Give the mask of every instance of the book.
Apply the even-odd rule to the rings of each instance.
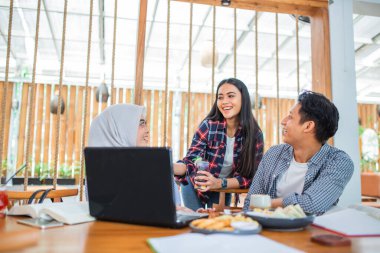
[[[313,225],[344,236],[351,237],[378,236],[380,236],[380,220],[379,211],[374,208],[355,205],[345,209],[331,213],[320,216],[315,218]]]
[[[146,240],[153,251],[158,253],[162,252],[169,253],[175,253],[179,252],[183,253],[206,252],[231,253],[232,252],[254,252],[252,251],[259,252],[294,253],[303,252],[259,235],[244,235],[240,236],[236,235],[220,234],[210,234],[208,235],[196,233],[186,233],[180,235],[156,238],[151,238]]]
[[[15,206],[10,209],[7,215],[26,215],[35,218],[41,217],[46,218],[51,218],[50,217],[56,220],[69,225],[87,222],[94,221],[95,219],[94,217],[90,216],[88,202],[67,202],[69,203],[61,202],[57,202],[55,203],[39,204],[35,204]]]

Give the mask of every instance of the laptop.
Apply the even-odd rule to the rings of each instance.
[[[103,220],[145,225],[178,228],[186,226],[193,220],[208,215],[198,213],[188,214],[182,213],[177,215],[172,185],[173,175],[171,149],[162,147],[86,147],[84,150],[86,167],[88,196],[89,200],[90,214],[99,220]]]

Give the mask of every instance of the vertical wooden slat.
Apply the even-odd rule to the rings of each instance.
[[[118,103],[123,103],[123,92],[124,92],[123,88],[118,88]]]
[[[71,167],[73,164],[73,146],[75,139],[74,140],[75,126],[75,110],[76,94],[77,86],[70,86],[70,101],[68,107],[69,109],[68,114],[67,135],[67,166]]]
[[[49,164],[50,146],[49,148],[50,138],[50,128],[52,117],[50,111],[50,103],[52,92],[52,86],[51,84],[47,84],[46,87],[45,104],[44,131],[44,138],[43,136],[44,142],[44,146],[43,163],[47,165]]]
[[[27,141],[30,145],[30,153],[31,157],[29,158],[33,158],[33,148],[35,144],[34,142],[35,140],[34,135],[35,131],[34,131],[36,123],[36,118],[34,113],[33,118],[33,119],[30,126],[28,126],[28,130],[29,128],[32,130],[30,136],[29,135],[29,140],[25,140],[25,146]],[[31,88],[30,92],[33,92],[34,96],[34,101],[30,101],[32,100],[28,98],[28,102],[29,101],[32,103],[28,106],[34,105],[35,106],[37,105],[36,101],[37,97],[36,95],[37,91],[37,87],[36,85],[32,85]],[[29,162],[33,167],[33,160]],[[32,172],[32,167],[29,168],[30,172],[31,174]],[[27,139],[28,132],[25,132],[26,137]],[[28,157],[25,157],[25,163],[27,158],[28,160]],[[31,94],[28,95],[31,96]],[[36,111],[33,112],[36,113]],[[25,155],[28,156],[28,154]],[[28,119],[28,114],[27,117]],[[28,122],[27,123],[28,125]]]
[[[80,86],[78,91],[77,100],[76,104],[77,102],[75,117],[75,135],[74,156],[75,161],[80,161],[81,147],[82,119],[83,102],[84,96],[83,98],[84,91],[84,87]]]
[[[272,121],[274,110],[272,110],[276,107],[273,107],[272,103],[272,99],[268,98],[267,99],[266,118],[266,138],[267,142],[265,143],[266,149],[270,149],[269,148],[273,142],[273,126]]]
[[[166,110],[167,106],[165,103],[165,92],[163,91],[160,92],[161,102],[161,113],[160,118],[161,116],[160,125],[160,146],[165,146],[164,133],[165,110]]]
[[[6,158],[7,159],[9,142],[10,124],[11,113],[12,105],[12,99],[11,99],[13,95],[14,83],[9,83],[11,82],[8,83],[7,96],[8,98],[6,106],[5,118],[4,127],[4,133],[3,152],[3,162]]]
[[[144,62],[145,40],[146,27],[147,7],[147,1],[149,0],[140,0],[139,18],[138,27],[137,42],[136,65],[136,76],[135,74],[136,79],[135,88],[135,96],[134,103],[139,105],[143,104],[141,102],[142,93],[143,89],[143,80]]]
[[[90,121],[90,117],[91,117],[90,113],[87,113],[86,117],[86,121],[87,123],[85,133],[89,134]],[[90,101],[91,97],[90,95],[87,96],[87,102],[86,100],[87,105],[90,105]],[[92,94],[91,93],[91,87],[87,87],[87,94]],[[88,138],[86,138],[86,143],[84,143],[84,146],[87,146],[88,140]],[[104,109],[107,105],[107,103],[102,103],[105,105]],[[81,120],[81,128],[83,123]],[[102,111],[104,110],[102,105]],[[83,115],[82,112],[81,110],[81,115]],[[91,108],[88,108],[88,112],[89,110]],[[83,134],[81,131],[81,135]],[[81,152],[82,152],[81,148],[80,151]],[[84,108],[83,109],[84,111]]]
[[[95,96],[96,98],[96,88],[94,87],[92,87],[92,92],[93,96],[92,103],[91,102],[93,110],[92,115],[92,120],[98,115],[99,107],[99,102],[97,102]],[[90,109],[89,107],[88,109]]]
[[[312,58],[311,56],[312,64],[312,87],[313,91],[319,92],[325,95],[330,99],[332,98],[331,75],[330,47],[330,45],[329,17],[327,8],[319,8],[314,14],[311,18],[311,48]]]
[[[26,116],[27,111],[28,99],[29,92],[27,83],[24,83],[22,87],[22,96],[21,103],[19,131],[18,146],[17,159],[16,166],[17,168],[21,166],[24,162],[24,151],[26,123]]]
[[[36,165],[40,163],[41,159],[41,151],[42,139],[41,141],[43,122],[43,112],[44,92],[44,85],[42,84],[37,84],[37,92],[36,97],[37,101],[36,105],[37,105],[36,115],[35,120],[36,118],[36,127],[35,152],[35,163]]]
[[[188,122],[189,129],[190,131],[188,135],[187,146],[189,147],[191,143],[192,138],[195,131],[195,127],[196,123],[195,124],[196,119],[197,111],[193,109],[191,109],[190,110],[191,115],[190,118],[190,122]],[[193,106],[196,102],[196,105],[198,105],[198,101],[196,101],[194,92],[193,94],[192,92],[190,95],[190,105],[187,106],[190,106],[192,108],[192,104]],[[195,107],[198,109],[200,108]],[[188,109],[189,111],[189,108]]]
[[[168,117],[168,125],[167,142],[167,146],[171,147],[172,145],[172,120],[173,108],[173,104],[174,92],[172,91],[170,91],[169,96],[169,100]]]
[[[132,103],[132,96],[131,92],[132,93],[131,89],[127,88],[125,91],[125,103]]]
[[[181,97],[181,104],[180,123],[180,158],[184,157],[185,139],[185,114],[185,109],[187,101],[187,94],[184,92],[182,92]],[[187,146],[187,143],[186,144]]]
[[[58,167],[65,163],[65,157],[66,157],[65,153],[66,149],[67,131],[67,121],[68,103],[68,99],[67,101],[68,93],[68,87],[67,85],[63,85],[61,90],[62,94],[62,98],[65,103],[65,110],[63,114],[61,114],[60,121],[60,129],[59,148],[59,160]]]
[[[152,130],[154,126],[151,121],[152,120],[151,117],[152,103],[151,105],[152,92],[151,90],[147,90],[146,101],[146,114],[147,126],[149,130],[150,128],[150,138],[149,143],[153,142],[152,141]]]
[[[154,105],[153,124],[154,125],[153,132],[153,146],[158,146],[158,133],[159,135],[158,128],[159,110],[158,111],[159,107],[158,105],[159,101],[159,91],[155,90],[154,93]]]
[[[56,150],[56,143],[57,137],[56,139],[57,131],[57,115],[59,114],[51,114],[51,124],[52,126],[51,131],[50,150],[51,159],[50,159],[49,163],[53,169],[54,167],[54,161],[56,153],[57,152],[59,152],[59,150]],[[59,87],[59,85],[55,85],[54,87],[54,91],[52,92],[52,96],[58,95]],[[57,166],[59,169],[59,165],[57,162]],[[52,174],[51,176],[53,176]],[[58,158],[59,160],[59,157]]]

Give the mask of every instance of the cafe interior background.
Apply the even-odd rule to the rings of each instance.
[[[13,181],[13,187],[24,183],[27,177],[30,184],[41,182],[49,183],[48,179],[57,178],[64,184],[78,184],[83,177],[83,161],[82,150],[85,145],[89,126],[94,118],[109,105],[117,103],[136,103],[146,105],[151,146],[172,146],[174,161],[184,156],[196,127],[210,109],[218,82],[226,77],[235,77],[245,82],[251,94],[252,110],[264,132],[265,150],[281,141],[279,121],[288,111],[300,91],[314,89],[315,71],[326,71],[323,67],[313,70],[313,50],[322,43],[313,41],[313,22],[300,11],[293,14],[258,11],[177,1],[170,1],[170,9],[166,0],[148,0],[145,16],[141,16],[140,1],[93,1],[92,15],[90,11],[90,1],[62,1],[42,0],[38,7],[38,1],[14,0],[12,7],[9,0],[0,0],[0,134],[1,177],[3,181],[25,164],[24,168]],[[330,18],[331,76],[332,83],[329,90],[320,89],[336,103],[341,113],[340,128],[335,138],[329,142],[351,154],[355,164],[355,173],[342,198],[343,203],[358,202],[362,194],[374,206],[379,205],[376,198],[380,197],[379,136],[380,103],[380,1],[354,1],[352,14],[346,16],[335,13]],[[353,48],[340,48],[342,39]],[[13,10],[10,19],[10,6]]]

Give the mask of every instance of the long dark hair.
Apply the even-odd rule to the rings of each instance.
[[[247,177],[249,178],[253,177],[257,169],[258,165],[255,158],[256,154],[256,138],[259,131],[261,131],[256,120],[253,115],[251,110],[251,104],[248,90],[245,84],[241,81],[235,78],[229,78],[221,81],[218,86],[217,89],[215,101],[209,113],[206,117],[206,119],[221,121],[223,121],[224,117],[220,111],[217,106],[218,91],[222,85],[227,83],[233,85],[240,91],[241,95],[242,103],[241,110],[239,114],[239,124],[242,128],[242,134],[244,141],[240,157],[240,161],[237,165],[237,170],[243,177]]]

